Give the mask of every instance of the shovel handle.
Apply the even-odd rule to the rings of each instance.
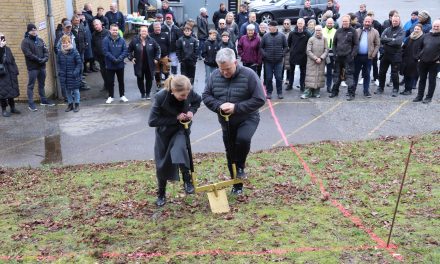
[[[223,112],[220,108],[219,113],[225,120],[227,123],[229,120],[229,116],[230,118],[231,114],[227,114],[223,113]]]
[[[185,129],[189,129],[189,125],[191,122],[191,120],[187,121],[179,121],[184,127]]]

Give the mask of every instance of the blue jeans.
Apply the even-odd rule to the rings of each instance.
[[[208,82],[208,80],[212,72],[216,69],[218,68],[210,66],[206,64],[205,65],[205,84],[209,83]]]
[[[201,57],[202,52],[206,41],[206,39],[199,39],[199,45],[197,54],[199,58],[200,57]]]
[[[80,102],[80,94],[79,89],[67,89],[66,92],[68,103],[69,104],[75,103],[79,104]]]
[[[276,84],[277,94],[281,95],[282,93],[282,81],[283,65],[283,62],[271,63],[265,62],[264,66],[266,70],[265,73],[266,84],[266,88],[267,94],[272,94],[273,90],[273,88],[272,79],[275,74]]]
[[[362,69],[363,86],[363,90],[364,94],[368,94],[369,92],[370,78],[370,73],[372,64],[372,60],[368,59],[368,55],[362,55],[360,54],[355,57],[355,65],[354,82],[355,92],[358,83],[360,72]]]
[[[44,89],[45,87],[46,69],[42,68],[44,69],[33,70],[29,70],[28,73],[28,78],[27,92],[28,102],[29,104],[34,103],[33,96],[33,91],[36,79],[37,81],[38,79],[38,90],[41,102],[46,102],[47,100]]]

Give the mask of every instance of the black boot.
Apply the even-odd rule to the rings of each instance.
[[[418,95],[417,96],[415,99],[414,98],[412,102],[421,102],[423,99],[423,94],[422,96]]]
[[[171,66],[171,73],[174,75],[178,74],[177,73],[177,66]]]
[[[71,104],[68,104],[68,106],[65,110],[65,112],[69,112],[73,110],[73,103],[69,103]]]
[[[164,206],[166,203],[166,181],[162,182],[163,181],[159,181],[158,186],[157,198],[156,203],[157,206],[160,207]]]
[[[79,103],[75,103],[74,106],[73,110],[74,112],[78,112],[79,110]]]
[[[161,83],[161,75],[160,73],[156,73],[155,76],[156,84],[158,89],[161,89],[162,88]]]
[[[182,171],[182,176],[184,184],[184,189],[187,195],[188,194],[193,194],[195,190],[192,182],[191,175],[189,172],[189,170],[184,170],[186,171]]]
[[[11,107],[11,111],[10,112],[14,114],[21,114],[21,111],[17,110],[15,107]]]

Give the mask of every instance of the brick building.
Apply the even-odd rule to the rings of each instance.
[[[27,73],[24,56],[20,47],[28,23],[34,23],[38,29],[38,34],[45,42],[49,46],[50,59],[47,65],[46,92],[48,96],[56,94],[56,76],[54,70],[54,64],[53,41],[54,33],[51,28],[54,30],[64,17],[71,18],[74,10],[82,10],[85,3],[91,3],[94,16],[96,13],[96,8],[101,5],[107,11],[111,2],[118,2],[119,10],[126,15],[127,11],[127,1],[115,0],[57,0],[0,0],[0,9],[2,14],[0,17],[0,30],[5,36],[7,41],[7,45],[11,48],[17,63],[20,73],[19,77],[20,95],[19,100],[26,100]],[[51,20],[48,14],[48,8],[51,4],[54,25],[51,25]],[[34,91],[35,96],[39,95],[36,87]]]

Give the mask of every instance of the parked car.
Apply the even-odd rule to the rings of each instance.
[[[291,19],[292,23],[296,25],[296,22],[299,17],[299,13],[302,8],[304,8],[304,0],[281,0],[273,4],[267,4],[259,6],[255,6],[249,10],[252,12],[255,12],[257,17],[257,22],[264,22],[268,23],[273,20],[275,20],[279,23],[281,23],[287,18]],[[314,11],[316,15],[318,21],[321,22],[322,15],[326,10],[327,4],[327,0],[311,0],[311,7]],[[339,5],[335,0],[335,5],[339,11]]]
[[[249,1],[248,8],[250,9],[261,6],[267,5],[271,5],[283,0],[251,0],[253,1]]]

